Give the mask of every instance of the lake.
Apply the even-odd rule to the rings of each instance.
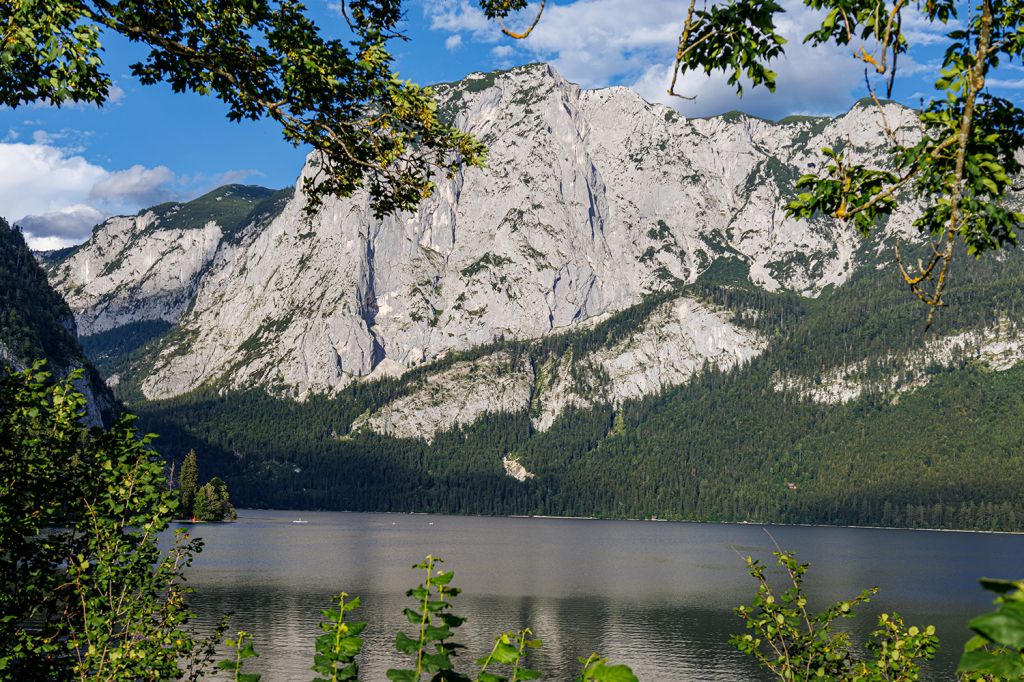
[[[405,663],[394,650],[394,634],[400,627],[412,631],[400,610],[413,604],[403,593],[422,579],[410,566],[429,553],[443,556],[463,594],[455,598],[455,613],[469,618],[456,639],[470,647],[462,663],[486,654],[499,632],[529,626],[544,645],[530,660],[550,680],[573,680],[579,668],[577,657],[596,651],[616,662],[628,663],[641,680],[743,681],[769,679],[728,644],[729,635],[743,629],[731,608],[751,601],[757,585],[746,573],[742,556],[769,558],[775,542],[811,563],[806,585],[812,606],[855,596],[862,588],[879,585],[880,593],[849,626],[859,638],[871,629],[879,612],[897,610],[910,623],[937,625],[941,653],[929,670],[929,680],[951,679],[970,617],[991,609],[991,597],[977,586],[977,577],[1018,577],[1024,574],[1024,535],[846,528],[771,526],[742,525],[531,518],[497,518],[396,514],[294,512],[241,510],[239,523],[191,527],[207,544],[189,573],[198,625],[208,629],[223,612],[233,612],[232,629],[254,633],[259,657],[251,670],[264,673],[264,682],[313,679],[309,670],[321,609],[341,590],[363,597],[358,619],[368,621],[361,679],[385,680],[384,670]],[[307,524],[291,523],[301,515]]]

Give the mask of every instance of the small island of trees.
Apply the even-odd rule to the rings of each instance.
[[[195,450],[190,450],[183,461],[178,486],[180,520],[186,520],[194,522],[214,522],[233,521],[237,519],[236,511],[231,503],[226,483],[218,477],[212,477],[205,485],[199,486],[198,458]],[[173,473],[169,484],[173,489]]]

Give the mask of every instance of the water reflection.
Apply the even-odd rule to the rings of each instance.
[[[1024,538],[1017,536],[852,529],[775,527],[771,537],[755,526],[376,514],[302,513],[310,523],[296,526],[287,512],[246,511],[238,524],[195,527],[207,544],[190,574],[199,624],[211,626],[223,612],[235,612],[232,627],[254,633],[261,656],[256,667],[267,681],[308,679],[319,614],[332,593],[343,590],[363,597],[359,618],[369,621],[363,679],[384,679],[384,671],[403,662],[393,651],[394,632],[408,625],[401,613],[405,590],[421,579],[409,566],[429,552],[443,555],[465,593],[456,599],[456,612],[471,619],[459,632],[472,660],[489,650],[495,633],[528,625],[545,644],[531,661],[551,680],[570,680],[579,667],[576,658],[594,651],[631,665],[642,680],[767,680],[726,642],[738,624],[731,607],[752,598],[754,582],[744,573],[741,554],[769,555],[776,541],[813,563],[807,591],[814,602],[850,596],[875,583],[883,592],[851,629],[859,636],[868,630],[879,610],[898,610],[910,621],[935,623],[944,642],[932,678],[949,678],[965,635],[962,623],[989,607],[988,597],[975,586],[978,575],[1024,573]]]

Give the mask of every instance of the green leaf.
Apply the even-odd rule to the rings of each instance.
[[[983,589],[1000,594],[1005,594],[1024,589],[1024,581],[1001,580],[1001,579],[982,578],[979,581]]]
[[[1024,648],[1024,603],[1018,602],[1003,603],[996,612],[983,615],[970,620],[967,627],[998,644],[1020,650]]]
[[[396,636],[396,648],[400,653],[409,654],[414,654],[418,652],[420,648],[420,642],[409,637],[402,632],[398,632]]]
[[[638,682],[636,677],[628,666],[624,665],[613,665],[609,666],[604,664],[598,663],[590,668],[587,672],[586,680],[596,682]]]
[[[974,651],[963,654],[958,667],[958,672],[975,673],[985,673],[993,675],[1000,679],[1011,680],[1020,678],[1024,673],[1024,662],[1018,653],[994,653],[986,651]]]

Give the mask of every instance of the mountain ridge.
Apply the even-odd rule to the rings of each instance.
[[[475,77],[439,88],[443,112],[491,146],[491,169],[471,169],[443,182],[419,211],[381,220],[373,218],[364,196],[328,201],[312,219],[305,215],[301,190],[246,219],[263,198],[233,197],[249,207],[231,228],[199,211],[188,225],[167,224],[152,210],[107,222],[87,245],[48,268],[87,334],[82,345],[173,460],[195,447],[247,506],[567,515],[1015,529],[1024,528],[1024,434],[1013,426],[1024,379],[1024,258],[1014,251],[964,267],[933,329],[924,333],[922,306],[901,288],[889,255],[897,239],[911,252],[923,246],[912,228],[912,210],[896,214],[867,241],[830,219],[792,220],[781,210],[797,177],[821,164],[818,145],[842,146],[865,161],[878,158],[881,132],[871,111],[855,105],[845,117],[768,122],[742,115],[690,120],[621,88],[583,92],[544,65]],[[887,116],[913,136],[913,112],[887,103]]]
[[[76,324],[70,309],[64,301],[51,287],[44,272],[29,249],[21,232],[0,217],[0,370],[22,371],[32,368],[37,360],[46,360],[44,370],[61,379],[78,370],[84,374],[74,385],[86,398],[86,421],[93,426],[111,422],[117,409],[114,397],[86,356],[78,342]]]
[[[813,141],[841,119],[769,124],[758,120],[686,119],[621,87],[585,92],[542,64],[437,85],[441,108],[491,146],[492,170],[470,169],[443,183],[418,212],[381,220],[369,217],[363,196],[329,202],[311,223],[304,217],[302,192],[276,205],[260,220],[227,228],[214,220],[193,224],[187,233],[152,210],[107,221],[84,247],[49,268],[55,285],[66,295],[86,336],[145,320],[165,320],[181,332],[165,338],[156,367],[144,367],[139,383],[147,398],[170,397],[216,379],[235,389],[257,384],[295,396],[335,392],[359,377],[397,372],[441,355],[504,337],[537,338],[635,305],[646,295],[692,280],[722,257],[743,259],[754,281],[767,289],[789,288],[810,295],[849,276],[856,239],[829,220],[793,221],[780,210],[790,184],[815,156]],[[854,140],[878,138],[869,121],[847,125]],[[772,156],[799,141],[787,166]]]

